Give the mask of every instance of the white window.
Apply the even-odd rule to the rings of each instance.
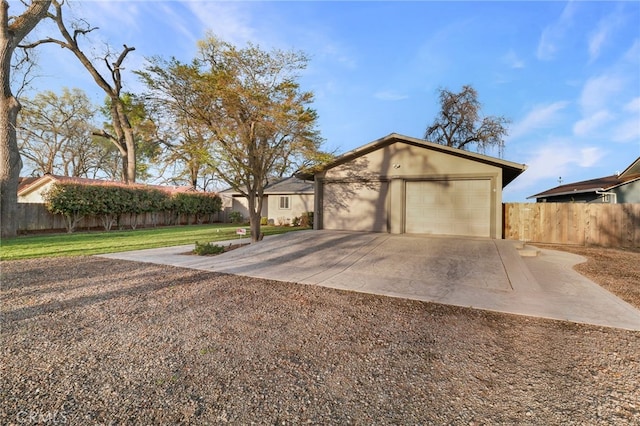
[[[280,196],[279,199],[279,208],[282,209],[290,209],[290,197],[288,196]]]

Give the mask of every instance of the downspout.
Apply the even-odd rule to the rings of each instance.
[[[617,204],[617,194],[614,192],[609,192],[599,191],[594,192],[598,195],[608,195],[612,196],[610,203],[613,204]]]

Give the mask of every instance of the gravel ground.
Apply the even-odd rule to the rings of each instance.
[[[640,333],[511,315],[278,282],[169,267],[90,257],[2,262],[0,424],[302,424],[591,424],[640,424]]]

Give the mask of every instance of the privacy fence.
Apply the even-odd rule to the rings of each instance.
[[[176,215],[169,212],[139,214],[134,216],[123,215],[114,228],[118,229],[145,228],[157,226],[180,225],[199,223],[228,222],[228,211],[224,210],[204,217],[195,217],[195,215]],[[34,203],[18,203],[18,232],[23,233],[51,231],[56,232],[66,232],[64,217],[60,214],[56,215],[49,212],[44,204]],[[103,229],[103,222],[98,216],[87,216],[82,218],[76,227],[77,231],[86,230]]]
[[[542,243],[613,247],[640,247],[640,204],[607,204],[585,203],[505,203],[503,207],[503,238],[507,239],[520,240],[536,243]]]

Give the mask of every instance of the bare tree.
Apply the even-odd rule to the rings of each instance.
[[[21,106],[13,94],[11,88],[11,63],[15,50],[22,41],[46,15],[51,4],[51,0],[32,0],[21,15],[13,17],[9,17],[9,1],[1,0],[0,7],[0,61],[1,65],[0,78],[0,85],[3,91],[0,100],[0,238],[14,238],[17,234],[17,221],[15,217],[17,210],[17,193],[19,177],[22,164],[16,138],[16,122]]]
[[[469,151],[473,145],[479,153],[484,153],[488,147],[497,147],[501,157],[504,149],[504,138],[508,133],[506,126],[510,121],[502,116],[497,116],[480,117],[481,105],[476,91],[471,85],[465,85],[458,94],[445,89],[439,89],[439,98],[441,109],[433,124],[426,129],[425,138],[432,142]]]
[[[111,55],[107,54],[103,59],[109,74],[108,78],[103,76],[92,62],[80,48],[78,40],[79,36],[85,36],[98,28],[89,26],[83,22],[76,24],[72,35],[68,30],[64,21],[62,10],[63,0],[52,0],[54,11],[46,16],[54,21],[63,39],[57,39],[49,37],[24,46],[33,47],[46,43],[53,43],[69,50],[76,56],[98,85],[106,94],[110,101],[111,124],[112,134],[103,128],[95,134],[108,139],[116,146],[122,158],[122,180],[127,183],[134,183],[136,179],[136,148],[134,130],[130,123],[121,95],[123,87],[122,76],[123,63],[127,55],[136,48],[125,45],[119,55],[113,60]]]
[[[65,88],[60,96],[50,91],[39,92],[33,99],[23,99],[24,106],[19,117],[18,128],[18,142],[21,154],[26,161],[32,165],[35,172],[40,173],[63,174],[69,176],[87,176],[92,169],[99,166],[96,160],[99,156],[99,147],[92,140],[93,121],[95,109],[83,91],[79,89],[70,89]]]

